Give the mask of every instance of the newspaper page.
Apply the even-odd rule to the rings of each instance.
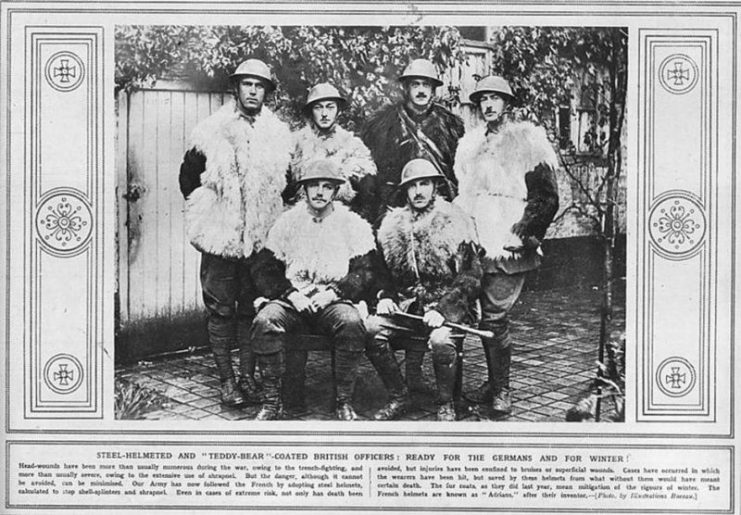
[[[740,513],[738,418],[738,203],[741,193],[737,171],[739,2],[441,2],[1,1],[0,109],[2,310],[2,513],[282,512],[539,513]]]

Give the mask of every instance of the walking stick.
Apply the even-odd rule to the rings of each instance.
[[[442,324],[444,326],[455,329],[484,338],[491,339],[495,336],[492,331],[482,330],[461,324],[446,321]],[[423,316],[415,315],[403,312],[395,312],[395,313],[380,315],[386,317],[393,317],[395,316],[417,321],[423,321]]]

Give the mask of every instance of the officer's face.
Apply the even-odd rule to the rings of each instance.
[[[504,97],[494,92],[485,92],[480,97],[480,108],[484,118],[487,123],[497,121],[501,116],[506,106],[506,101]]]
[[[414,209],[421,210],[427,208],[434,198],[435,186],[433,179],[423,178],[412,182],[407,188],[407,198],[409,202]]]
[[[420,108],[424,108],[428,106],[432,100],[434,89],[432,82],[430,80],[423,78],[410,78],[405,80],[405,88],[408,100],[415,106]]]
[[[321,211],[327,207],[332,201],[338,189],[337,183],[331,181],[321,180],[312,180],[305,183],[306,200],[310,207],[317,211]]]
[[[238,84],[238,97],[239,101],[244,108],[248,110],[256,110],[260,109],[264,101],[266,90],[265,83],[260,79],[253,77],[240,77]]]
[[[338,102],[332,100],[315,102],[312,107],[312,118],[317,127],[324,130],[329,129],[334,125],[338,115]]]

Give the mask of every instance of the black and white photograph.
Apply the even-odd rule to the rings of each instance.
[[[738,295],[741,185],[737,171],[741,0],[588,1],[314,2],[207,0],[0,0],[0,285],[2,465],[0,469],[0,512],[14,515],[68,513],[315,513],[740,514]]]
[[[622,422],[625,391],[625,196],[627,28],[614,27],[430,26],[126,26],[116,26],[116,67],[118,250],[116,334],[116,417],[123,419],[210,420],[603,421]],[[673,229],[670,214],[663,228],[666,238],[688,238],[693,228]]]

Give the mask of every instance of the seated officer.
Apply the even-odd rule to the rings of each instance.
[[[307,165],[298,183],[304,190],[304,201],[291,208],[280,216],[268,235],[265,250],[272,255],[273,263],[264,267],[271,272],[262,276],[267,290],[273,290],[276,282],[284,286],[284,293],[276,300],[271,301],[260,310],[253,323],[251,337],[262,373],[264,398],[257,420],[269,420],[282,418],[281,383],[285,365],[284,351],[288,338],[298,333],[317,332],[330,336],[335,352],[334,374],[337,397],[336,415],[339,420],[355,420],[357,416],[351,403],[355,378],[365,344],[366,333],[362,318],[353,303],[361,298],[372,281],[375,244],[370,225],[358,215],[334,200],[344,180],[333,161],[319,160]],[[264,279],[272,274],[273,280]]]
[[[437,189],[443,177],[429,160],[413,159],[404,166],[399,187],[405,192],[406,206],[388,210],[378,231],[377,240],[383,256],[385,287],[378,295],[377,316],[369,317],[366,323],[370,337],[366,353],[390,392],[390,401],[375,416],[376,421],[398,418],[407,409],[408,393],[397,365],[389,349],[389,340],[422,334],[428,337],[438,389],[438,421],[455,421],[455,411],[452,399],[455,377],[457,354],[451,329],[442,325],[446,322],[460,323],[468,317],[477,298],[482,273],[472,220],[459,208],[437,195]],[[423,322],[412,321],[392,315],[401,311],[423,316]]]

